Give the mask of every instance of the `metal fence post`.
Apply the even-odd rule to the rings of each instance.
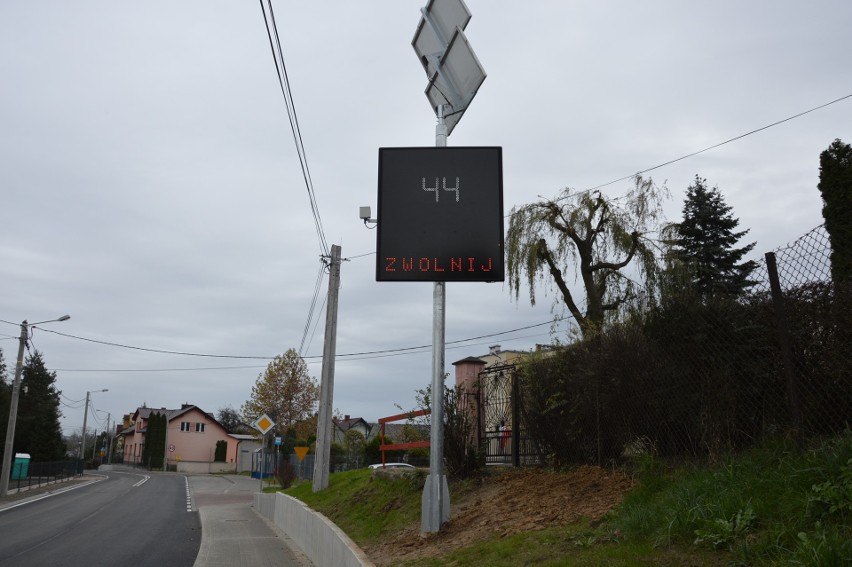
[[[512,375],[511,382],[511,405],[512,417],[511,440],[512,445],[511,450],[512,465],[515,467],[520,467],[520,409],[519,388],[517,368],[511,370]]]
[[[797,381],[795,376],[789,322],[786,316],[781,288],[777,268],[776,258],[774,252],[766,252],[765,257],[769,278],[779,344],[781,351],[784,374],[786,379],[791,421],[797,441],[801,444],[802,436],[802,418],[800,400]]]

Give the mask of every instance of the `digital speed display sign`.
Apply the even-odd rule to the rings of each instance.
[[[377,251],[376,281],[482,281],[491,282],[504,280],[504,248],[502,186],[502,147],[417,147],[413,148],[379,148],[379,161]]]

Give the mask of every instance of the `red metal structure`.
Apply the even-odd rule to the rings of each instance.
[[[431,444],[429,440],[411,442],[407,443],[396,443],[388,445],[385,444],[385,424],[392,422],[406,420],[426,415],[430,415],[430,410],[420,410],[381,418],[378,421],[381,427],[381,444],[380,448],[382,452],[382,465],[384,466],[386,462],[385,455],[385,451],[410,449],[419,448],[429,448]]]

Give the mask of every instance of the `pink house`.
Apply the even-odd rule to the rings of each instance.
[[[202,473],[215,472],[235,472],[239,441],[230,435],[213,417],[196,406],[184,403],[180,409],[172,409],[139,407],[130,417],[130,426],[121,432],[124,439],[123,446],[124,464],[141,464],[142,453],[149,417],[154,413],[166,414],[168,422],[166,441],[167,450],[166,455],[168,467],[176,467],[178,472]],[[227,445],[225,462],[214,462],[216,444],[220,441],[225,441]]]

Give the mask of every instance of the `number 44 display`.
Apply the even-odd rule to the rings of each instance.
[[[455,202],[459,202],[460,198],[460,177],[455,177],[455,187],[447,187],[447,177],[442,177],[442,190],[445,191],[455,192]],[[427,180],[424,176],[422,179],[422,190],[436,193],[435,194],[435,203],[439,202],[439,198],[440,194],[438,186],[439,186],[439,178],[435,176],[435,183],[434,187],[426,187]]]

